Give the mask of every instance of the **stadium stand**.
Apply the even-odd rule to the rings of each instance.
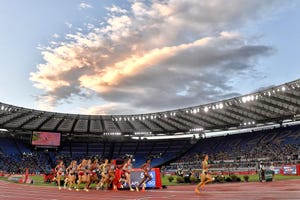
[[[201,157],[204,153],[210,154],[211,162],[215,170],[255,169],[257,160],[274,161],[278,164],[299,162],[299,156],[300,130],[299,125],[292,125],[300,122],[300,79],[245,95],[229,99],[196,106],[160,112],[152,113],[125,115],[86,115],[63,113],[48,112],[20,107],[0,102],[0,169],[12,173],[22,173],[25,167],[29,168],[31,173],[40,173],[48,170],[55,165],[57,160],[63,159],[67,163],[72,159],[80,160],[85,157],[114,158],[120,158],[130,155],[135,158],[134,166],[137,167],[148,158],[153,158],[152,166],[160,166],[165,165],[167,169],[174,170],[180,165],[187,169],[196,169],[200,167]],[[60,145],[48,146],[41,147],[32,145],[33,132],[55,132],[61,135]],[[234,130],[240,134],[228,134],[216,137],[211,137],[216,133],[222,131],[229,133]],[[161,140],[157,137],[166,136],[170,138]]]
[[[158,140],[135,140],[120,142],[82,142],[64,141],[59,149],[46,151],[32,148],[29,144],[23,141],[12,138],[1,138],[0,143],[2,152],[1,157],[0,170],[16,173],[20,172],[24,172],[24,168],[29,166],[30,172],[35,173],[45,172],[55,165],[56,160],[63,159],[67,163],[74,159],[80,160],[85,157],[109,158],[118,159],[131,154],[135,159],[134,166],[138,167],[149,157],[153,158],[152,166],[160,166],[164,165],[167,170],[174,171],[179,167],[185,170],[194,169],[199,169],[203,154],[209,154],[211,159],[212,169],[216,171],[255,170],[257,163],[261,160],[268,162],[273,162],[278,165],[283,164],[292,164],[300,163],[300,125],[270,129],[239,134],[229,135],[199,139],[196,144],[192,144],[189,139]]]
[[[199,140],[197,144],[189,151],[176,160],[170,163],[167,167],[167,169],[176,170],[179,166],[185,169],[201,169],[202,154],[209,154],[211,159],[211,169],[217,171],[233,171],[237,170],[242,171],[255,170],[259,161],[263,161],[268,163],[273,162],[278,165],[283,164],[300,164],[300,127],[298,124],[297,126],[283,127],[259,131],[252,131],[247,133],[232,135],[228,135],[217,137],[207,138]]]

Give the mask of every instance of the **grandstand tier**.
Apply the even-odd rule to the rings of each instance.
[[[225,100],[202,105],[161,112],[126,115],[86,115],[48,112],[20,107],[4,103],[0,103],[0,129],[14,130],[17,134],[20,131],[41,131],[60,132],[63,134],[69,134],[78,135],[82,134],[107,135],[113,134],[130,135],[149,133],[154,135],[159,134],[172,135],[176,133],[183,133],[203,130],[207,131],[237,129],[244,127],[252,127],[261,126],[272,123],[281,123],[285,121],[296,121],[300,119],[300,79],[294,81],[249,94]]]
[[[78,140],[70,140],[66,139],[62,141],[61,146],[55,149],[39,149],[31,145],[30,138],[17,139],[13,136],[8,134],[1,135],[0,146],[0,171],[6,171],[10,173],[17,173],[24,172],[25,168],[29,168],[30,172],[35,173],[45,173],[55,166],[57,160],[63,160],[67,164],[74,159],[79,161],[84,158],[113,159],[123,159],[129,156],[134,158],[134,167],[140,167],[148,158],[152,158],[152,167],[159,167],[164,166],[164,170],[175,171],[179,168],[183,168],[185,171],[194,170],[200,170],[203,154],[209,154],[211,167],[210,170],[216,172],[253,171],[257,170],[257,164],[261,161],[267,163],[274,162],[277,167],[283,164],[295,165],[300,163],[300,125],[282,127],[237,134],[198,139],[196,143],[192,144],[190,139],[145,140],[109,141],[91,141],[87,138]]]

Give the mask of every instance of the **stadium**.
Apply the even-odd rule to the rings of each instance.
[[[114,159],[119,161],[127,157],[135,158],[134,167],[137,168],[148,159],[152,159],[152,167],[162,168],[164,175],[174,175],[180,168],[184,176],[192,171],[200,171],[202,154],[209,154],[212,160],[211,170],[216,175],[245,174],[258,174],[257,164],[262,161],[267,164],[274,162],[276,167],[276,174],[293,175],[300,175],[300,150],[299,146],[300,140],[300,79],[291,82],[246,95],[208,104],[162,112],[131,115],[79,115],[64,113],[56,113],[30,109],[2,103],[0,104],[1,116],[0,120],[1,128],[1,169],[3,174],[24,174],[26,169],[29,170],[29,174],[45,174],[54,168],[57,160],[63,160],[69,162],[74,159],[79,160],[83,158]],[[33,137],[41,137],[39,141]],[[43,136],[38,134],[48,134]]]
[[[0,15],[1,32],[0,43],[1,73],[0,88],[0,198],[5,200],[108,199],[156,200],[241,199],[245,200],[260,199],[300,199],[300,81],[299,60],[300,45],[299,34],[300,2],[292,0],[285,1],[275,0],[264,1],[258,0],[121,0],[23,1],[11,0],[1,2]]]

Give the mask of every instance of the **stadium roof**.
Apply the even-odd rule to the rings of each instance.
[[[128,115],[87,115],[73,114],[49,112],[20,107],[3,103],[0,102],[0,129],[6,129],[10,131],[39,131],[60,132],[64,135],[72,134],[75,135],[81,135],[85,134],[97,136],[116,135],[136,135],[140,136],[151,135],[172,135],[180,133],[184,134],[191,133],[202,133],[206,131],[214,132],[212,131],[228,130],[262,126],[270,124],[282,123],[286,121],[296,121],[300,119],[300,79],[294,81],[246,95],[207,104],[162,112]]]

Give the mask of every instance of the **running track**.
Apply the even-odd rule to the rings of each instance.
[[[166,189],[154,190],[148,190],[145,192],[140,192],[120,191],[116,192],[110,191],[102,191],[90,190],[89,192],[81,191],[78,192],[65,190],[63,189],[59,191],[56,187],[26,185],[1,181],[0,182],[0,200],[77,200],[87,199],[108,200],[120,200],[118,199],[127,200],[162,200],[168,199],[177,200],[198,200],[202,199],[209,200],[220,200],[227,199],[233,200],[237,199],[244,200],[286,200],[290,199],[296,200],[300,200],[300,180],[289,180],[285,181],[279,181],[263,183],[238,183],[216,184],[212,184],[206,185],[199,195],[194,192],[195,186],[190,185],[186,186],[170,186]]]

